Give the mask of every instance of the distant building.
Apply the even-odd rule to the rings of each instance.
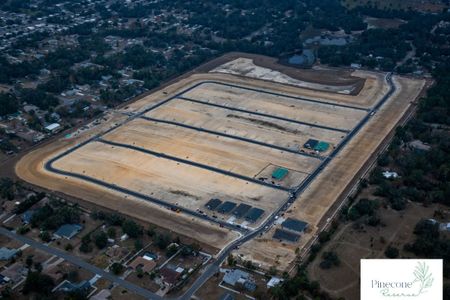
[[[252,207],[245,216],[245,218],[247,221],[254,222],[260,218],[264,213],[264,210],[263,210],[259,208]]]
[[[171,286],[175,285],[181,276],[181,273],[178,272],[170,268],[165,267],[165,268],[160,269],[160,274],[164,283],[170,286]]]
[[[153,260],[149,260],[140,256],[136,258],[129,264],[129,267],[136,271],[137,269],[141,269],[142,271],[146,273],[150,273],[156,266],[156,262]]]
[[[124,247],[120,247],[119,245],[113,245],[107,249],[105,254],[109,257],[114,261],[120,260],[121,258],[127,256],[125,255],[129,254],[129,250],[128,249]]]
[[[36,112],[40,109],[37,106],[33,105],[25,105],[24,104],[23,109],[26,113],[29,113],[33,111]]]
[[[57,122],[60,121],[61,117],[58,113],[54,112],[52,113],[51,113],[50,117],[53,121]]]
[[[227,270],[224,276],[223,281],[225,283],[230,285],[234,287],[239,285],[244,287],[245,289],[249,291],[253,291],[256,289],[256,285],[253,280],[250,274],[246,272],[239,269],[235,269],[231,270]]]
[[[81,231],[83,227],[81,225],[77,224],[64,224],[66,225],[62,225],[54,234],[55,238],[63,238],[70,239],[72,238]]]
[[[53,123],[45,127],[45,130],[51,133],[54,133],[60,130],[61,129],[61,125],[58,123]]]
[[[311,67],[314,63],[316,59],[314,52],[310,49],[304,49],[300,55],[297,54],[292,56],[287,60],[289,64],[301,67]]]
[[[273,178],[277,180],[282,180],[288,173],[289,172],[288,169],[280,167],[281,168],[278,168],[272,172],[272,178]]]
[[[382,174],[385,178],[390,179],[394,179],[399,177],[398,173],[389,171],[385,171],[383,172],[382,173]]]
[[[432,147],[428,145],[419,140],[415,140],[410,142],[409,141],[408,145],[410,148],[420,152],[425,152],[430,150],[431,148]]]
[[[347,44],[351,38],[351,36],[347,37],[341,37],[329,35],[319,35],[314,37],[306,39],[304,43],[304,45],[310,46],[316,44],[316,45],[331,46],[343,46]]]
[[[296,242],[300,239],[300,235],[284,230],[280,229],[276,229],[273,236],[273,239],[295,243]]]
[[[18,262],[16,262],[10,266],[5,270],[3,270],[0,274],[3,276],[8,278],[10,282],[14,284],[19,282],[26,276],[28,272],[28,268],[25,267],[22,263]]]
[[[426,220],[426,221],[433,225],[440,223],[436,220],[431,218],[429,219]]]
[[[278,277],[275,277],[275,276],[271,278],[267,283],[267,289],[272,288],[278,285],[283,282],[283,279]]]
[[[128,235],[127,234],[123,234],[120,238],[120,242],[121,240],[122,242],[127,240],[128,239]]]
[[[72,282],[68,280],[65,280],[62,282],[57,286],[53,289],[53,292],[57,291],[70,292],[74,291],[81,290],[87,291],[90,290],[91,286],[90,282],[85,280],[80,282],[81,283],[72,283]]]
[[[221,200],[214,198],[210,200],[209,199],[208,203],[204,204],[206,205],[204,206],[210,210],[215,210],[222,202]]]
[[[442,231],[446,231],[450,232],[450,223],[441,223],[439,227],[440,230]]]
[[[0,250],[0,260],[5,261],[5,260],[9,260],[16,256],[16,255],[18,251],[17,249],[10,249],[5,247],[1,247]]]
[[[303,221],[291,218],[289,218],[285,220],[281,225],[284,229],[286,229],[302,233],[303,232],[308,228],[308,223],[307,223]]]
[[[10,280],[9,278],[0,274],[0,286],[4,284],[9,282]]]
[[[23,223],[25,224],[29,224],[31,221],[32,217],[35,212],[35,210],[27,210],[26,212],[22,214],[21,218]]]

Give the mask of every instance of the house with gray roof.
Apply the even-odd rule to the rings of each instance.
[[[224,275],[223,282],[234,287],[238,285],[243,286],[246,290],[250,291],[254,291],[256,289],[256,285],[251,275],[248,273],[242,270],[238,269],[234,269],[230,270],[226,270]]]
[[[81,231],[83,227],[81,225],[77,224],[66,224],[59,227],[59,229],[54,233],[54,237],[58,239],[61,238],[71,239],[72,238]]]
[[[0,260],[6,261],[4,260],[9,260],[15,256],[17,254],[18,250],[16,249],[10,249],[5,247],[1,247],[0,250]]]

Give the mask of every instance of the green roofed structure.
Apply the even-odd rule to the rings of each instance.
[[[323,152],[327,151],[330,145],[329,144],[329,143],[321,141],[320,141],[315,145],[314,150],[321,152]]]
[[[273,178],[277,180],[282,180],[288,173],[289,172],[288,169],[280,167],[275,170],[274,170],[272,174],[272,178]]]

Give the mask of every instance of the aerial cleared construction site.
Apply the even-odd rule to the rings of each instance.
[[[37,186],[56,191],[165,227],[219,250],[239,241],[239,248],[233,252],[264,267],[275,266],[281,270],[288,269],[300,249],[309,244],[332,213],[338,200],[395,127],[410,110],[413,103],[425,87],[425,81],[381,73],[355,70],[294,70],[259,56],[236,56],[230,55],[205,71],[191,73],[125,107],[110,111],[81,130],[73,131],[28,153],[15,165],[18,177]],[[301,230],[283,227],[282,221],[288,219],[295,224],[306,224]]]

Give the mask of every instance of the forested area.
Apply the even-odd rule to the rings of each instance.
[[[345,46],[324,46],[319,48],[319,57],[322,63],[339,66],[357,62],[371,68],[379,67],[383,70],[392,70],[411,48],[411,41],[422,55],[422,64],[428,66],[430,50],[422,40],[428,38],[415,32],[427,32],[440,16],[424,15],[412,12],[384,11],[371,8],[360,8],[348,11],[337,0],[315,1],[277,1],[273,0],[251,1],[226,0],[220,1],[170,1],[166,0],[158,2],[142,2],[131,6],[119,1],[113,2],[108,10],[100,4],[82,13],[86,14],[97,12],[104,18],[111,18],[111,10],[125,21],[129,18],[142,18],[163,13],[170,7],[174,14],[186,15],[185,25],[202,27],[189,36],[170,27],[163,29],[166,23],[143,26],[139,21],[128,27],[117,26],[117,19],[97,27],[92,23],[85,23],[70,28],[64,35],[77,35],[77,45],[59,47],[42,57],[19,63],[9,63],[4,56],[0,56],[0,83],[11,83],[26,76],[36,76],[44,67],[52,72],[52,76],[47,82],[39,84],[37,91],[43,100],[30,102],[46,110],[57,103],[45,93],[57,94],[76,84],[95,84],[103,76],[112,75],[117,77],[117,71],[127,66],[134,69],[134,78],[144,81],[144,87],[150,89],[158,86],[161,82],[186,71],[209,59],[230,51],[239,51],[263,54],[279,57],[301,51],[303,46],[299,36],[307,27],[333,32],[341,30],[347,33],[363,30],[355,41]],[[363,22],[363,15],[403,18],[409,22],[396,29],[367,29],[367,24]],[[104,41],[106,36],[116,36],[129,39],[136,38],[143,39],[143,45],[130,45],[120,52],[109,53],[112,47]],[[102,99],[110,98],[105,104],[113,105],[133,95],[126,88],[108,87],[102,93]],[[17,48],[35,47],[46,37],[39,35],[27,36],[27,44],[17,45]],[[9,0],[2,9],[24,12],[28,5]],[[186,45],[185,49],[174,49],[169,56],[162,56],[162,50],[176,44]],[[88,60],[99,66],[73,70],[73,65]],[[75,1],[66,7],[76,13],[83,8]],[[175,16],[166,15],[165,23],[176,22]],[[50,1],[48,10],[53,10],[52,5],[61,1]],[[407,64],[400,71],[409,71]],[[42,7],[42,14],[48,11]],[[64,20],[52,20],[59,23]]]

